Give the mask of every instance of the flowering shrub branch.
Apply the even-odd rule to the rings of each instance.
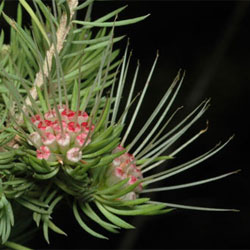
[[[76,221],[81,228],[93,236],[104,239],[105,236],[93,230],[84,219],[83,214],[108,231],[115,233],[121,228],[132,229],[132,225],[123,220],[121,216],[151,215],[171,212],[173,208],[192,209],[211,211],[237,211],[233,209],[205,208],[149,200],[146,193],[172,190],[205,184],[237,173],[236,171],[199,181],[171,186],[151,188],[151,184],[156,183],[188,170],[204,161],[218,152],[228,144],[231,139],[193,159],[169,169],[158,171],[158,166],[167,161],[173,161],[174,157],[206,132],[207,128],[203,129],[171,152],[173,146],[205,112],[209,106],[209,100],[204,101],[170,130],[168,126],[180,108],[171,113],[171,107],[181,87],[186,72],[180,70],[171,85],[145,123],[132,140],[128,142],[149,87],[158,58],[158,53],[150,71],[144,87],[139,97],[134,92],[139,69],[138,63],[131,86],[127,82],[130,59],[128,45],[122,59],[117,59],[118,51],[113,51],[113,45],[124,37],[114,37],[114,27],[140,22],[148,16],[144,16],[121,21],[116,16],[125,8],[119,8],[96,20],[90,20],[90,14],[93,1],[88,0],[79,5],[77,0],[53,1],[53,12],[40,0],[33,0],[33,8],[24,0],[20,0],[16,22],[2,12],[3,2],[0,6],[0,13],[10,25],[10,44],[3,45],[4,35],[0,35],[0,53],[7,55],[0,63],[0,92],[2,97],[0,105],[1,120],[0,125],[0,241],[2,246],[17,249],[28,249],[20,244],[26,243],[15,239],[15,220],[23,220],[15,214],[17,207],[26,211],[31,211],[33,220],[37,226],[42,228],[45,240],[49,243],[49,229],[59,234],[66,235],[52,220],[52,215],[60,204],[69,204]],[[30,31],[22,27],[22,8],[28,12],[31,18],[32,27]],[[73,19],[75,11],[87,8],[85,21]],[[124,95],[124,88],[129,90],[124,109],[120,100]],[[97,26],[99,30],[94,36],[91,30]],[[23,233],[29,225],[22,223]]]

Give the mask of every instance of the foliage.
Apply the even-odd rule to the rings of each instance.
[[[204,208],[152,201],[144,194],[151,192],[166,191],[198,185],[223,178],[236,172],[181,185],[153,188],[149,188],[152,184],[163,180],[187,170],[199,164],[221,150],[230,140],[187,162],[164,171],[154,171],[163,162],[171,160],[181,151],[204,133],[206,129],[202,130],[166,156],[165,152],[204,114],[209,105],[209,99],[203,102],[172,129],[166,129],[180,108],[170,115],[170,108],[178,93],[184,78],[185,72],[180,71],[144,125],[131,142],[127,142],[143,102],[158,59],[157,55],[140,96],[133,94],[139,69],[139,63],[135,71],[132,84],[126,83],[131,56],[127,47],[122,58],[118,57],[119,50],[113,50],[113,45],[124,37],[115,37],[114,30],[117,26],[132,24],[144,20],[147,16],[138,17],[127,20],[119,20],[118,15],[125,7],[117,9],[96,20],[91,20],[92,0],[88,0],[77,6],[77,1],[53,0],[51,9],[40,0],[34,0],[32,5],[24,0],[20,0],[17,11],[17,21],[13,20],[3,12],[4,2],[0,5],[0,14],[10,26],[10,44],[4,44],[5,35],[2,29],[0,37],[0,111],[1,115],[0,128],[0,239],[2,246],[17,249],[28,249],[21,245],[28,235],[23,235],[22,228],[29,228],[31,221],[24,222],[20,217],[16,217],[16,208],[25,210],[26,214],[31,213],[36,226],[42,228],[45,240],[49,243],[49,230],[64,235],[67,234],[52,221],[52,214],[60,204],[69,204],[76,221],[88,233],[103,240],[107,237],[90,228],[84,218],[87,217],[108,231],[115,233],[121,228],[129,229],[134,227],[124,220],[120,216],[151,215],[167,213],[176,208],[194,209],[214,211],[235,211],[230,209]],[[23,27],[22,18],[24,9],[30,16],[31,28]],[[86,9],[85,21],[76,19],[75,11]],[[130,89],[124,108],[121,104],[121,99],[124,94],[124,89]],[[64,145],[68,132],[70,142]],[[31,237],[33,231],[26,230]],[[78,125],[82,138],[77,131]],[[56,132],[55,124],[60,132]],[[50,143],[48,132],[52,138]],[[131,119],[127,118],[130,111]],[[135,106],[133,112],[130,106]]]

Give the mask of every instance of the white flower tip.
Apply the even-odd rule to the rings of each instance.
[[[45,133],[44,139],[43,137],[42,140],[45,146],[46,145],[50,145],[54,142],[56,138],[55,135],[49,132]]]
[[[35,145],[33,146],[40,146],[41,144],[41,138],[39,134],[40,133],[34,132],[30,134],[29,137],[31,140],[28,140],[28,143],[31,145],[33,145],[34,142]]]
[[[132,192],[127,193],[127,194],[122,197],[121,196],[121,200],[135,200],[137,197],[136,193],[132,191]]]
[[[86,133],[83,133],[79,134],[76,138],[76,144],[80,146],[82,146],[85,142],[88,135]],[[89,137],[85,145],[87,145],[91,142],[90,138]]]
[[[67,159],[72,162],[76,162],[75,163],[79,161],[80,159],[81,161],[82,153],[80,150],[80,148],[74,147],[68,150],[66,156],[67,154]]]
[[[60,133],[56,135],[56,139],[57,143],[61,146],[68,146],[70,143],[70,137],[68,133],[64,133],[64,135]]]

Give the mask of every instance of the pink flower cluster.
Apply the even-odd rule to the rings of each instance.
[[[60,159],[65,160],[69,163],[75,163],[82,159],[82,155],[81,148],[85,145],[89,144],[91,140],[88,132],[94,131],[94,124],[89,128],[88,117],[88,113],[80,111],[75,112],[65,107],[60,107],[59,105],[58,109],[60,116],[60,120],[55,109],[54,109],[44,114],[44,116],[36,115],[31,118],[32,123],[37,127],[37,131],[30,134],[30,139],[29,143],[33,145],[37,148],[37,159],[44,159],[50,161],[55,161],[57,160],[56,156],[60,156]]]
[[[113,185],[124,179],[129,178],[129,180],[126,185],[131,185],[135,183],[137,181],[143,178],[141,171],[139,167],[135,165],[135,160],[134,156],[128,153],[125,153],[120,156],[119,157],[114,159],[107,174],[107,185]],[[136,199],[138,195],[142,190],[142,185],[141,183],[131,192],[120,198],[123,200],[132,200]],[[113,153],[116,153],[125,149],[121,146],[118,146],[117,148],[113,150]]]

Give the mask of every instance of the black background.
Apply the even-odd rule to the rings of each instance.
[[[160,55],[158,65],[154,73],[146,99],[136,127],[140,127],[144,123],[180,68],[186,69],[186,77],[182,88],[173,108],[184,105],[184,109],[177,118],[181,118],[207,97],[211,97],[211,107],[192,130],[179,143],[183,142],[196,132],[205,127],[206,120],[209,120],[209,129],[207,133],[180,154],[173,164],[190,159],[209,149],[221,140],[225,141],[234,133],[235,137],[226,148],[214,157],[181,175],[170,179],[162,184],[169,185],[180,184],[214,176],[242,168],[240,173],[217,182],[187,189],[157,193],[153,198],[157,200],[183,204],[212,207],[235,208],[240,209],[241,213],[225,212],[204,212],[185,210],[177,210],[169,214],[151,217],[127,218],[131,223],[135,225],[138,229],[128,231],[122,230],[119,235],[108,234],[110,241],[96,239],[83,232],[79,226],[75,223],[72,215],[67,209],[61,208],[54,217],[56,223],[68,233],[68,237],[58,236],[52,233],[50,246],[43,242],[42,235],[38,236],[29,246],[38,249],[145,249],[181,249],[208,248],[213,249],[250,248],[250,201],[249,184],[250,180],[249,161],[249,133],[250,61],[250,5],[248,1],[99,1],[94,4],[93,13],[93,19],[128,3],[128,7],[119,15],[119,19],[134,17],[151,13],[149,17],[141,23],[126,27],[117,28],[116,35],[126,34],[130,39],[130,47],[133,51],[131,74],[136,66],[136,60],[140,59],[141,69],[137,86],[138,91],[142,89],[158,49]],[[7,1],[6,12],[14,16],[16,1]],[[118,47],[124,48],[126,44],[125,40]]]

